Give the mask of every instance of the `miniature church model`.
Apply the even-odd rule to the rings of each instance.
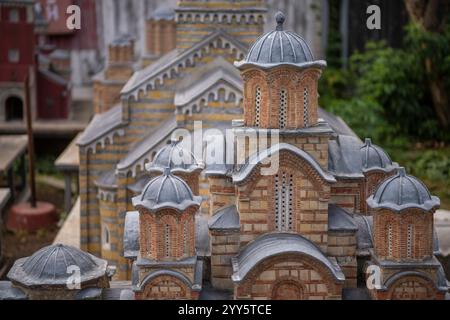
[[[201,244],[188,245],[190,238],[199,241],[185,224],[188,218],[193,225],[195,213],[200,206],[190,188],[172,174],[192,165],[191,172],[200,166],[194,157],[177,142],[163,148],[153,163],[146,167],[151,172],[162,165],[161,154],[166,166],[161,176],[154,178],[134,202],[140,214],[128,212],[125,234],[127,245],[140,246],[140,251],[130,246],[130,251],[137,253],[132,257],[134,287],[137,299],[192,299],[207,281],[215,289],[228,290],[235,299],[343,299],[343,289],[356,289],[359,282],[364,282],[366,268],[379,266],[380,276],[370,291],[372,299],[442,299],[447,289],[442,268],[434,256],[433,213],[440,203],[418,179],[409,176],[380,148],[367,139],[363,144],[355,137],[339,134],[325,121],[319,117],[318,98],[318,81],[326,65],[325,61],[315,60],[307,43],[299,36],[283,29],[285,17],[280,13],[276,15],[277,27],[257,40],[242,61],[235,63],[243,78],[244,121],[233,121],[235,149],[243,148],[244,160],[231,168],[205,165],[209,186],[210,216],[208,224],[210,243],[210,260],[185,253]],[[272,135],[279,136],[278,142],[252,154],[248,136],[249,132],[256,132],[256,140]],[[279,163],[277,171],[270,175],[264,174],[267,159],[275,156]],[[189,156],[182,158],[191,161],[174,166],[171,158],[177,145],[177,152]],[[151,207],[166,207],[166,212],[173,212],[170,222]],[[156,246],[153,256],[148,256],[149,246]],[[147,221],[165,221],[157,226]],[[202,233],[202,227],[197,225],[196,233]],[[203,271],[205,260],[211,264]],[[177,229],[177,236],[168,236]],[[171,247],[178,242],[177,251]]]

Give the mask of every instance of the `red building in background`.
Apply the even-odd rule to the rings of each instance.
[[[25,81],[28,77],[30,85],[30,100],[33,117],[39,119],[66,119],[69,113],[70,97],[70,86],[68,81],[61,76],[51,70],[50,64],[39,60],[39,57],[46,57],[38,52],[36,18],[34,10],[35,0],[0,0],[0,33],[1,37],[0,46],[0,122],[24,122]]]
[[[24,113],[23,109],[25,93],[24,94],[25,81],[28,75],[30,80],[31,98],[31,103],[33,114],[36,114],[36,84],[35,45],[34,25],[33,0],[18,0],[12,1],[0,0],[0,32],[1,36],[0,47],[0,121],[22,121],[24,117]]]

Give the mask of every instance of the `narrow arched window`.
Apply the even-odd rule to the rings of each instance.
[[[147,248],[146,246],[147,255],[151,255],[152,247],[152,240],[151,235],[152,231],[151,228],[151,224],[148,222],[147,222],[145,231],[146,243]]]
[[[170,257],[170,244],[171,246],[170,239],[170,226],[167,224],[166,223],[164,230],[164,254],[166,258]]]
[[[309,124],[309,91],[307,87],[305,87],[304,90],[303,95],[304,93],[303,100],[303,109],[304,123],[304,127],[307,127]]]
[[[387,233],[388,247],[387,254],[388,252],[388,257],[393,257],[393,229],[391,224],[390,223],[387,227]]]
[[[413,233],[414,235],[413,225],[408,225],[407,234],[407,258],[411,259],[413,256]]]
[[[189,243],[188,226],[188,222],[186,222],[184,223],[183,232],[183,239],[184,249],[184,253],[186,256],[189,255]]]
[[[261,113],[261,105],[262,99],[261,88],[259,87],[256,88],[255,99],[255,120],[254,118],[255,127],[259,127],[260,126],[261,118],[260,111]]]
[[[280,89],[279,104],[280,108],[279,109],[279,128],[284,130],[287,126],[287,115],[288,99],[287,90],[283,89],[281,91]]]
[[[275,202],[275,226],[277,230],[282,232],[293,231],[293,198],[294,186],[293,175],[284,172],[275,176],[274,184]]]
[[[281,209],[281,203],[280,186],[280,182],[279,175],[276,175],[274,179],[274,190],[275,210],[275,225],[277,230],[281,229],[280,228],[281,220],[281,213],[280,215]]]
[[[102,239],[102,243],[103,249],[108,250],[112,249],[111,248],[110,230],[109,229],[106,225],[103,226]]]

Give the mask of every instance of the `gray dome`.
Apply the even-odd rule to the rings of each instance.
[[[182,148],[179,141],[172,141],[171,144],[166,146],[159,151],[151,164],[146,165],[146,170],[152,173],[164,173],[166,168],[170,168],[171,172],[175,174],[180,173],[191,173],[195,171],[204,169],[204,165],[199,161],[195,157],[192,152]]]
[[[368,205],[372,208],[377,209],[384,208],[399,212],[406,209],[413,208],[421,209],[427,211],[438,208],[440,206],[440,202],[439,198],[432,196],[425,185],[415,177],[407,175],[404,168],[399,168],[397,174],[383,182],[378,188],[374,195],[367,200]]]
[[[8,275],[9,279],[28,287],[35,286],[66,286],[68,278],[73,274],[68,272],[70,266],[75,266],[80,268],[82,283],[100,278],[106,275],[107,267],[107,262],[73,247],[62,245],[52,245],[44,248],[36,252],[30,257],[21,259],[16,262]]]
[[[283,25],[285,21],[284,13],[278,12],[276,16],[277,26],[275,30],[264,35],[257,40],[250,50],[246,58],[243,61],[235,63],[238,68],[243,68],[247,66],[258,66],[264,68],[269,68],[281,65],[291,65],[299,67],[318,67],[322,68],[326,67],[326,61],[316,61],[310,48],[306,41],[296,33],[283,30]]]
[[[362,166],[363,170],[378,169],[392,169],[393,165],[392,161],[387,153],[381,148],[373,144],[372,143],[371,139],[366,139],[364,144],[360,150],[362,162]]]
[[[201,203],[201,197],[194,196],[189,186],[181,179],[171,174],[169,169],[167,168],[165,173],[149,182],[140,196],[133,198],[133,204],[136,208],[141,207],[145,208],[151,211],[155,211],[167,208],[174,209],[178,211],[183,211],[187,208],[193,206],[199,206]]]

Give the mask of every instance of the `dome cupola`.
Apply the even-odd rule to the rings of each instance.
[[[439,208],[440,204],[439,198],[432,196],[426,186],[418,179],[406,174],[405,168],[399,168],[397,174],[383,182],[378,188],[373,196],[370,197],[367,201],[368,205],[373,209],[389,209],[396,212],[400,212],[407,209],[420,209],[426,211],[430,211]]]
[[[253,45],[244,60],[235,63],[236,68],[240,69],[244,84],[244,106],[245,126],[266,129],[278,129],[284,131],[297,130],[317,126],[319,122],[318,111],[318,81],[326,65],[325,61],[315,59],[309,46],[303,38],[293,32],[284,30],[285,15],[279,11],[276,16],[277,25],[275,29],[259,38]]]
[[[152,163],[146,165],[146,170],[152,173],[164,173],[165,169],[169,168],[172,174],[189,174],[194,172],[204,170],[204,164],[200,161],[198,161],[192,152],[182,148],[180,141],[176,141],[174,140],[168,145],[161,149],[156,155]]]
[[[57,287],[66,286],[69,279],[72,275],[69,268],[75,266],[80,269],[81,284],[103,278],[107,275],[108,269],[106,261],[72,247],[59,244],[43,248],[35,253],[31,257],[20,259],[15,263],[8,275],[9,279],[25,287],[39,287],[43,286],[50,287]]]
[[[165,168],[164,174],[154,179],[148,183],[141,195],[133,198],[133,205],[137,208],[143,208],[153,212],[163,209],[174,209],[180,212],[192,206],[200,206],[202,199],[201,197],[195,196],[189,186],[180,178],[172,175],[170,168]]]
[[[366,171],[373,169],[380,169],[385,170],[389,169],[393,167],[393,163],[388,154],[381,148],[373,144],[371,139],[366,139],[364,145],[360,149],[361,156],[362,162],[362,169]]]
[[[304,39],[294,32],[284,30],[285,15],[281,12],[276,13],[277,26],[275,30],[268,33],[259,38],[251,48],[248,54],[244,60],[235,64],[239,68],[244,68],[252,66],[256,66],[262,68],[271,68],[280,65],[290,65],[301,68],[314,67],[322,68],[326,67],[326,61],[316,61],[311,49]]]

